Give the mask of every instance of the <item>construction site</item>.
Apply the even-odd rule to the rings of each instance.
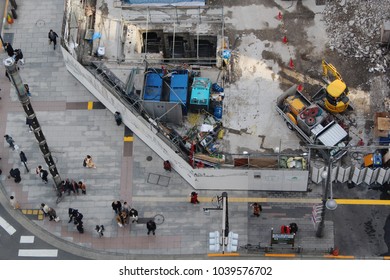
[[[186,165],[180,173],[184,177],[195,175],[200,183],[202,178],[218,176],[212,171],[225,171],[237,179],[228,184],[228,188],[239,189],[306,191],[308,182],[321,183],[321,174],[330,159],[339,168],[332,179],[341,182],[385,184],[389,180],[390,174],[387,170],[390,155],[387,148],[389,141],[389,80],[388,76],[389,44],[388,16],[383,12],[390,3],[369,1],[362,5],[349,1],[263,1],[262,5],[254,1],[190,1],[167,5],[157,2],[151,5],[145,1],[68,1],[64,26],[64,38],[69,54],[88,70],[93,76],[118,96],[119,102],[126,105],[125,117],[128,111],[136,116],[175,154],[155,150],[163,159],[172,161],[175,171]],[[292,175],[300,183],[283,188],[290,179],[286,174],[276,185],[271,182],[279,172]],[[235,172],[248,171],[244,185]],[[252,170],[263,170],[267,176],[255,175]],[[210,184],[198,183],[196,188],[207,188]],[[112,111],[118,111],[118,106],[107,101],[112,107]],[[289,88],[290,97],[282,100]],[[342,36],[347,32],[350,40]],[[129,127],[137,133],[137,128]]]

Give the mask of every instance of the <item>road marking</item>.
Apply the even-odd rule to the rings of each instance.
[[[354,256],[342,255],[337,256],[331,255],[324,255],[325,258],[341,259],[355,259],[355,257]]]
[[[254,202],[267,203],[285,203],[304,204],[308,204],[309,206],[323,202],[318,198],[275,198],[253,197],[229,197],[228,199],[229,203],[250,203]],[[133,196],[132,200],[139,202],[189,202],[190,199],[189,196],[171,197],[160,197],[138,196]],[[390,206],[390,200],[383,200],[351,199],[335,199],[338,205],[377,205]],[[200,197],[199,195],[198,200],[203,203],[211,203],[213,198],[211,197]]]
[[[349,204],[366,205],[390,205],[390,200],[377,200],[359,199],[335,199],[338,205],[339,204]]]
[[[0,226],[4,228],[4,230],[5,230],[11,235],[13,235],[16,231],[17,230],[13,227],[6,221],[1,217],[0,218]]]
[[[208,253],[208,257],[230,257],[234,256],[232,257],[237,257],[241,255],[238,253]]]
[[[56,249],[20,249],[18,253],[18,256],[21,257],[57,257],[58,255],[58,250]]]
[[[291,254],[285,253],[285,254],[269,253],[265,253],[264,256],[267,257],[294,257],[297,255],[295,254]]]
[[[36,237],[32,236],[21,236],[20,239],[20,243],[34,243],[34,238]]]

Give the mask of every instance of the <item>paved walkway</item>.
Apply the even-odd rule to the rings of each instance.
[[[59,205],[55,204],[55,193],[52,184],[45,185],[35,173],[35,166],[44,164],[36,139],[25,124],[25,116],[14,89],[3,75],[0,76],[1,89],[0,112],[0,135],[9,134],[26,154],[30,171],[26,172],[19,158],[19,153],[8,148],[6,143],[0,146],[2,175],[0,201],[16,219],[32,232],[59,248],[84,257],[96,259],[125,258],[194,258],[208,257],[208,232],[221,230],[221,211],[204,212],[202,207],[212,207],[211,198],[218,194],[213,191],[200,193],[201,204],[195,206],[189,203],[189,195],[193,189],[175,172],[168,173],[162,169],[162,160],[124,126],[116,126],[113,114],[101,107],[98,102],[66,69],[59,49],[55,50],[48,44],[47,35],[50,28],[60,34],[63,12],[63,0],[44,0],[37,6],[35,0],[23,0],[18,6],[18,20],[5,32],[13,34],[13,47],[23,49],[26,64],[20,67],[20,74],[24,83],[29,84],[32,95],[31,101],[63,180],[67,178],[84,181],[87,186],[87,195],[67,195]],[[268,247],[271,228],[279,229],[281,225],[295,222],[300,226],[296,246],[322,253],[334,245],[333,224],[326,222],[326,230],[324,239],[316,239],[314,228],[310,221],[311,207],[320,200],[320,188],[316,187],[309,193],[228,192],[232,199],[229,208],[230,229],[240,235],[240,244],[252,243]],[[139,211],[141,218],[151,218],[160,213],[165,217],[165,222],[157,227],[156,236],[147,236],[145,224],[132,224],[122,228],[117,227],[111,207],[112,200],[126,201]],[[38,209],[41,202],[53,206],[62,220],[58,223],[34,219],[10,208],[6,198],[14,194],[24,209]],[[85,234],[79,234],[73,224],[68,222],[67,212],[69,207],[78,209],[84,216]],[[251,217],[250,199],[261,201],[264,209],[260,218]],[[16,167],[22,171],[22,182],[18,184],[7,178],[9,170]],[[86,154],[92,155],[97,165],[96,169],[83,168],[82,161]],[[94,225],[104,224],[106,229],[104,238],[98,238]],[[0,72],[4,73],[4,66],[0,65]],[[292,200],[283,200],[286,196]],[[2,58],[7,57],[3,51]]]

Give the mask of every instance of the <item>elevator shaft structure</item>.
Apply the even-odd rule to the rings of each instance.
[[[61,189],[62,181],[58,171],[55,163],[53,159],[46,140],[41,127],[36,116],[25,88],[22,80],[19,74],[17,65],[13,57],[9,57],[3,61],[7,72],[11,81],[15,87],[18,97],[26,114],[27,118],[31,121],[31,126],[38,142],[45,161],[48,167],[49,171],[53,178],[55,186],[57,192],[57,196],[61,196]]]

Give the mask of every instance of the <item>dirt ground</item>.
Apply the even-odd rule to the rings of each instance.
[[[294,84],[303,84],[306,95],[312,95],[318,87],[323,85],[321,62],[324,59],[335,66],[350,90],[350,98],[355,110],[344,114],[348,123],[351,127],[350,134],[353,139],[351,143],[356,144],[358,140],[363,139],[366,144],[375,144],[376,140],[373,136],[373,119],[375,112],[390,110],[390,80],[387,72],[390,65],[390,57],[389,52],[378,44],[379,38],[380,21],[389,17],[383,10],[390,10],[390,1],[386,0],[379,3],[372,0],[358,4],[353,1],[328,1],[327,6],[317,6],[311,1],[298,0],[294,1],[268,0],[262,1],[251,0],[235,1],[209,0],[210,5],[225,5],[227,12],[225,17],[233,19],[239,14],[248,18],[240,19],[234,24],[226,23],[226,32],[233,51],[231,82],[236,89],[256,87],[247,85],[256,82],[256,72],[263,71],[259,69],[259,63],[255,61],[249,73],[244,68],[249,67],[247,61],[242,68],[242,59],[248,55],[249,50],[262,52],[259,58],[267,64],[273,78],[277,79],[279,88],[282,92]],[[243,96],[226,105],[227,112],[237,110],[236,104],[246,105]],[[247,122],[237,125],[232,120],[228,125],[237,126],[233,128],[243,131],[252,125]],[[251,8],[259,11],[258,18],[253,18],[249,25]],[[258,133],[259,137],[265,134],[258,123],[257,128],[252,130],[252,134]],[[262,116],[254,113],[248,116],[249,113],[240,118],[245,120],[251,118],[255,119]],[[278,10],[283,17],[276,25],[274,21],[278,15]],[[255,28],[241,27],[237,26],[242,22]],[[281,46],[281,42],[285,36],[289,42]],[[288,56],[293,61],[293,69],[289,65]],[[275,14],[273,19],[268,14],[271,10]],[[246,83],[245,87],[240,85],[244,79]],[[250,7],[243,11],[243,6]],[[249,36],[255,37],[248,41]],[[251,81],[249,75],[254,76]]]

